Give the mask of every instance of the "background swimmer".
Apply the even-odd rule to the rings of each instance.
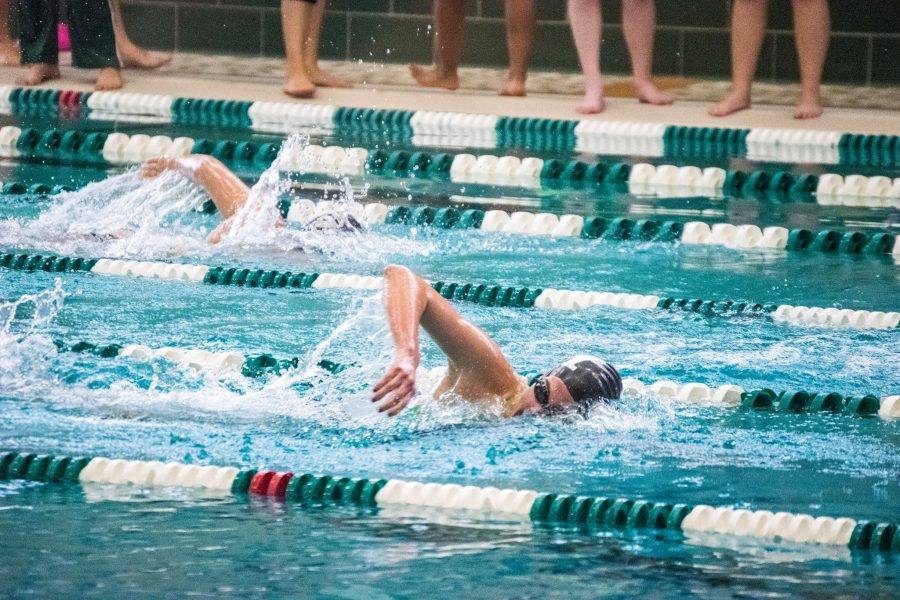
[[[208,155],[192,155],[184,158],[163,156],[149,159],[141,165],[141,176],[146,179],[154,178],[166,171],[175,171],[202,187],[211,198],[223,220],[206,238],[211,243],[216,244],[231,230],[234,215],[247,204],[251,189],[218,159]],[[304,228],[315,229],[329,229],[356,230],[362,227],[350,214],[340,220],[336,215],[323,214],[304,224]],[[280,229],[285,227],[284,219],[279,214],[274,226]]]

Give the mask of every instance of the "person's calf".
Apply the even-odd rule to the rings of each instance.
[[[8,39],[0,42],[0,65],[11,66],[19,66],[21,59],[20,49],[18,43]]]

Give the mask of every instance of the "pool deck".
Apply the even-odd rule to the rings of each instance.
[[[859,133],[900,135],[900,111],[881,108],[827,108],[822,118],[802,121],[792,118],[792,108],[784,103],[796,86],[767,87],[761,93],[770,104],[757,103],[753,108],[724,118],[712,118],[707,113],[709,102],[695,99],[719,92],[728,85],[724,82],[677,82],[670,88],[678,100],[674,105],[661,107],[645,105],[623,93],[608,98],[606,112],[596,116],[581,115],[573,109],[579,96],[563,93],[532,92],[525,98],[500,97],[488,89],[465,88],[452,92],[414,87],[408,77],[401,77],[403,65],[332,65],[338,73],[358,83],[354,89],[320,88],[314,100],[292,100],[281,92],[280,61],[196,55],[177,55],[171,66],[157,72],[125,71],[125,92],[237,100],[309,102],[342,106],[461,112],[561,119],[598,119],[617,121],[745,128],[757,127],[835,131]],[[43,87],[88,91],[92,89],[92,73],[62,66],[62,79],[47,83]],[[572,91],[572,75],[537,74],[528,87]],[[881,88],[871,92],[880,99],[877,104],[893,108],[891,98],[897,95],[897,88]],[[20,68],[0,67],[0,85],[13,85]],[[853,88],[844,88],[840,91],[846,100]],[[858,95],[865,96],[871,88],[861,88]],[[472,79],[484,70],[471,69]],[[621,83],[612,83],[621,89],[625,85]],[[553,76],[560,85],[553,86]]]

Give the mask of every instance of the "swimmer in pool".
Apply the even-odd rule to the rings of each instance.
[[[218,244],[232,226],[232,218],[247,201],[251,189],[219,160],[211,156],[198,154],[182,158],[163,156],[148,159],[141,165],[141,177],[148,179],[156,177],[166,171],[175,171],[202,187],[211,198],[223,220],[208,236],[208,241],[213,244]],[[360,229],[361,225],[349,214],[339,224],[334,216],[325,214],[318,216],[304,225],[304,229],[332,229],[353,230]],[[285,224],[280,216],[275,226],[282,229]]]
[[[447,374],[434,391],[435,398],[450,392],[474,403],[498,405],[502,416],[511,417],[527,413],[553,414],[575,410],[583,414],[596,402],[615,400],[622,394],[622,380],[616,369],[601,359],[590,356],[577,356],[542,375],[530,387],[524,377],[517,374],[496,343],[486,333],[463,317],[423,279],[402,266],[390,265],[384,271],[385,288],[384,303],[395,348],[394,358],[385,375],[373,388],[372,401],[377,403],[378,410],[392,416],[399,414],[414,396],[416,370],[419,365],[419,324],[423,327],[448,358]]]

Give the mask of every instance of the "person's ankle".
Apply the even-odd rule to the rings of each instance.
[[[732,83],[731,88],[731,94],[734,95],[744,97],[750,97],[751,93],[751,84],[740,82],[742,83]]]
[[[435,65],[434,70],[436,77],[443,80],[454,79],[458,77],[457,69],[454,67],[443,67],[439,65]]]
[[[811,87],[805,86],[801,86],[800,92],[800,96],[806,98],[812,98],[819,99],[821,96],[821,89],[819,85]]]

